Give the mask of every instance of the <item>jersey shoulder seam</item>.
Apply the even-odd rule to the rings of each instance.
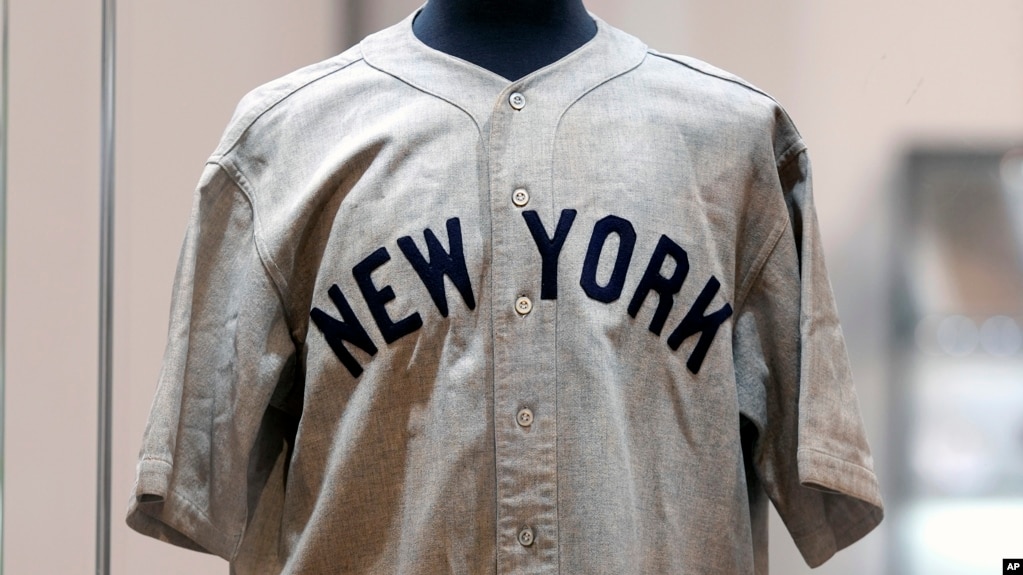
[[[283,273],[270,256],[269,251],[261,239],[262,223],[258,212],[252,187],[248,180],[235,163],[229,158],[222,156],[215,156],[210,158],[208,164],[214,165],[224,172],[248,203],[252,214],[252,240],[262,265],[273,286],[286,321],[289,326],[296,325],[290,315],[290,311],[287,305],[288,283]]]
[[[249,95],[264,91],[279,93],[249,107],[231,126],[224,140],[207,162],[218,167],[233,183],[249,204],[253,220],[253,242],[261,262],[273,285],[286,320],[289,326],[295,325],[287,305],[288,283],[282,272],[270,256],[270,252],[262,240],[262,224],[256,200],[256,192],[239,165],[233,160],[232,153],[240,140],[262,116],[296,93],[322,79],[339,72],[363,60],[357,44],[352,48],[332,58],[299,70],[256,88]]]
[[[801,134],[785,108],[773,96],[742,78],[718,68],[712,65],[692,57],[662,53],[652,49],[647,49],[650,55],[675,63],[697,73],[742,87],[771,101],[784,116],[796,134],[796,140],[776,157],[776,167],[781,168],[806,148]]]
[[[250,106],[237,120],[232,122],[229,134],[218,148],[217,155],[222,157],[230,154],[241,139],[261,117],[301,90],[329,76],[342,71],[364,59],[361,53],[351,53],[359,47],[357,46],[339,55],[296,71],[254,89],[246,97],[256,94],[262,91],[268,92],[274,96]]]
[[[647,51],[652,55],[678,64],[698,73],[740,86],[767,98],[779,105],[776,99],[766,92],[741,78],[711,65],[691,57],[662,53],[651,49]]]

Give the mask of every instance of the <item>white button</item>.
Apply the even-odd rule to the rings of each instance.
[[[521,93],[515,92],[510,95],[509,100],[510,106],[516,110],[520,110],[524,108],[526,101],[524,96]]]
[[[527,190],[523,188],[519,188],[514,190],[512,197],[513,202],[515,206],[522,207],[528,203],[529,199],[529,194]]]
[[[532,529],[528,527],[525,527],[519,532],[518,536],[518,540],[521,545],[529,547],[533,543],[534,539],[534,533]]]
[[[532,302],[528,297],[522,296],[517,299],[515,303],[515,310],[521,315],[525,315],[531,312],[532,306]]]
[[[517,422],[520,426],[524,427],[528,427],[532,425],[533,419],[533,414],[531,410],[527,408],[522,408],[517,415]]]

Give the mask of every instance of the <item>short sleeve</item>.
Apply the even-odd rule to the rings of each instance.
[[[756,437],[751,456],[755,479],[773,502],[806,562],[813,568],[870,532],[883,518],[883,504],[863,426],[845,344],[824,260],[812,195],[810,164],[805,150],[791,156],[778,170],[778,183],[789,216],[777,226],[773,239],[765,246],[763,262],[736,312],[733,346],[742,415],[755,425]]]
[[[236,554],[249,517],[273,465],[284,447],[279,434],[269,429],[271,397],[292,379],[295,351],[279,295],[267,272],[257,246],[253,208],[246,195],[218,165],[208,164],[195,196],[191,219],[179,261],[173,292],[168,341],[156,394],[143,439],[134,490],[128,507],[127,524],[141,533],[180,546],[216,554],[230,560]]]

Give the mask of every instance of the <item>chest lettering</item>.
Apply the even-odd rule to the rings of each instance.
[[[636,246],[636,232],[630,221],[609,214],[594,224],[581,270],[579,285],[590,299],[607,304],[621,298]],[[452,218],[446,221],[448,248],[444,247],[431,229],[424,230],[426,257],[410,235],[397,239],[398,247],[424,284],[434,304],[444,318],[450,313],[444,281],[446,276],[455,287],[467,309],[475,310],[476,302],[466,264],[459,218]],[[657,305],[648,330],[660,337],[676,298],[691,271],[687,251],[667,236],[661,235],[626,310],[634,319],[648,296],[656,293]],[[340,319],[316,307],[311,310],[310,317],[338,359],[355,378],[362,374],[363,368],[347,346],[353,346],[374,357],[378,349],[341,289],[335,283],[327,291]],[[373,273],[392,259],[387,249],[382,246],[355,265],[351,271],[361,295],[384,341],[390,344],[420,329],[424,323],[418,311],[395,321],[385,306],[397,297],[392,286],[377,286],[372,278]],[[667,346],[676,351],[687,338],[698,334],[699,338],[687,361],[687,368],[694,374],[698,373],[718,329],[733,313],[729,303],[710,313],[708,309],[720,288],[719,279],[711,276],[680,322],[667,337]],[[541,299],[554,300],[558,297],[558,270],[561,251],[576,219],[576,210],[567,209],[562,211],[551,235],[535,211],[524,211],[523,217],[541,258]],[[602,285],[598,277],[598,267],[612,233],[617,236],[617,251],[609,278]],[[669,258],[673,264],[670,274],[663,273]]]

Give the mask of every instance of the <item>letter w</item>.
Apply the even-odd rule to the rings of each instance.
[[[424,232],[430,260],[425,259],[410,236],[401,237],[397,241],[399,247],[422,280],[443,317],[449,316],[444,283],[445,274],[450,279],[461,295],[469,310],[475,309],[475,301],[465,260],[459,218],[451,218],[446,222],[447,233],[450,246],[450,252],[445,251],[435,234],[428,227]]]

